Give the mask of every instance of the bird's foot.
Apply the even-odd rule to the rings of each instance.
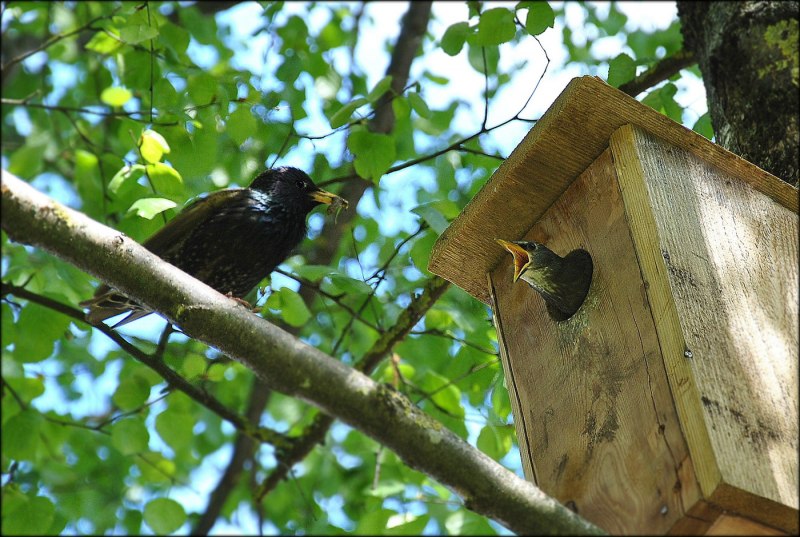
[[[245,300],[241,298],[233,296],[231,292],[227,292],[225,296],[234,300],[248,309],[253,313],[257,313],[261,310],[259,307],[255,307]]]

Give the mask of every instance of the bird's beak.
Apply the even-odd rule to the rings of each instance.
[[[310,193],[310,197],[315,201],[322,204],[331,205],[338,208],[339,207],[346,209],[348,208],[349,203],[346,199],[327,191],[320,189]]]
[[[509,252],[512,254],[514,262],[514,275],[513,280],[515,283],[530,263],[530,259],[527,251],[520,246],[514,243],[500,239],[495,239],[497,243],[504,247]]]

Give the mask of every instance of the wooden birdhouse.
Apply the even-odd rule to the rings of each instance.
[[[798,190],[593,77],[575,78],[435,244],[429,268],[492,307],[526,477],[547,493],[613,534],[797,534],[798,528]],[[566,320],[554,317],[539,293],[521,279],[515,282],[512,258],[494,239],[537,241],[561,256],[580,248],[591,255],[593,270],[588,294],[577,312]]]

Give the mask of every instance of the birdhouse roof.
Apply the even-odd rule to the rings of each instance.
[[[521,238],[579,175],[608,147],[611,134],[624,124],[632,124],[698,156],[731,176],[750,183],[753,187],[796,212],[798,208],[798,190],[770,174],[595,77],[585,76],[572,80],[547,111],[435,243],[429,263],[429,270],[454,283],[485,303],[489,304],[486,274],[491,271],[506,253],[495,241],[495,237],[513,241]]]

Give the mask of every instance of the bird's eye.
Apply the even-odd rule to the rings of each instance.
[[[307,186],[305,181],[301,180],[299,180],[296,182],[296,186],[301,189],[306,189]]]

